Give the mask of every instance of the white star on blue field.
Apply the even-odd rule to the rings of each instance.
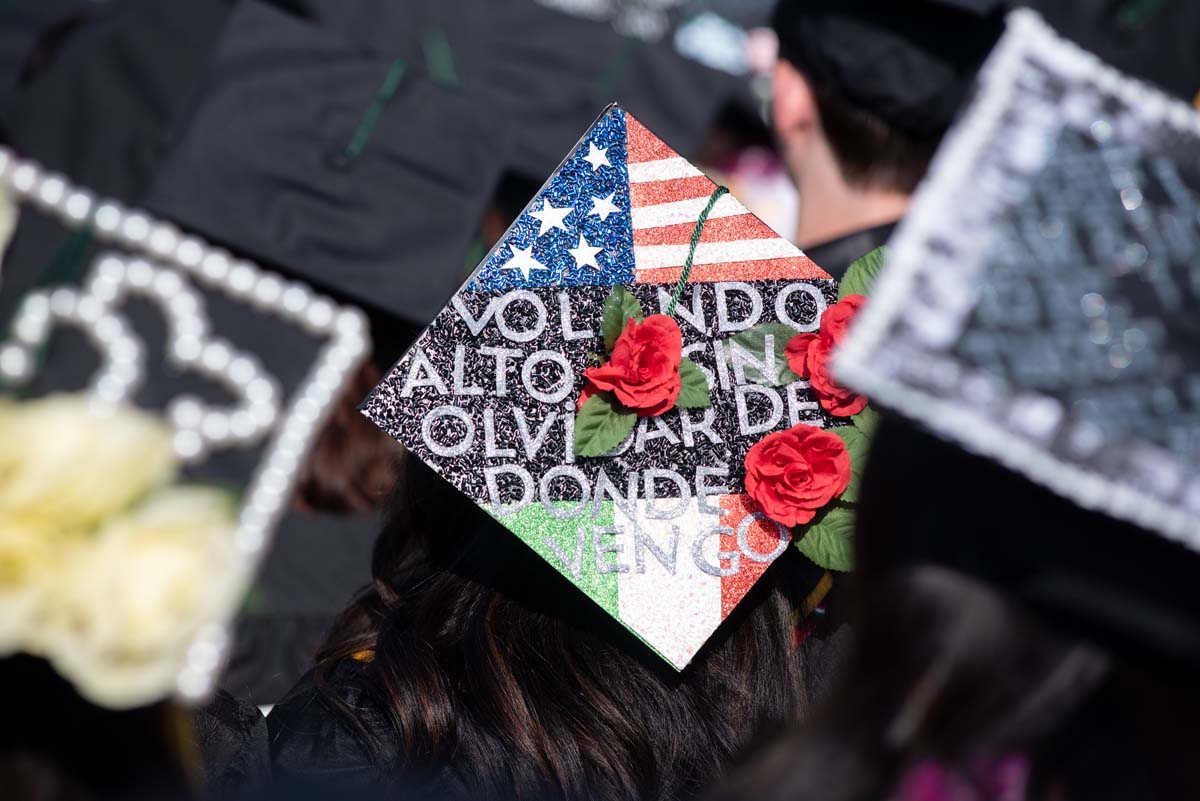
[[[613,107],[599,120],[487,257],[484,266],[465,289],[498,291],[527,287],[628,284],[634,280],[633,240],[626,155],[626,131],[624,111]]]

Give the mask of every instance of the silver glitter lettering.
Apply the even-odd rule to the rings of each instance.
[[[733,534],[734,530],[727,526],[715,526],[705,530],[693,541],[692,555],[695,565],[702,571],[707,574],[720,577],[725,577],[737,574],[740,568],[740,554],[736,551],[719,551],[716,565],[709,564],[704,558],[702,549],[707,540],[714,535]],[[729,563],[728,567],[721,567],[721,562],[727,559]]]
[[[741,551],[746,557],[755,562],[764,563],[772,562],[785,551],[790,541],[790,534],[782,525],[768,518],[761,512],[754,512],[745,516],[739,524],[737,532],[738,543]],[[759,553],[752,548],[749,541],[749,528],[755,521],[763,521],[768,527],[772,525],[776,528],[778,535],[778,543],[774,550],[767,554]]]
[[[574,449],[575,423],[575,404],[569,403],[563,407],[563,418],[565,431],[564,446],[564,462],[573,464],[575,460]]]
[[[556,404],[564,400],[571,392],[573,388],[573,375],[570,365],[565,356],[557,352],[546,350],[539,350],[530,355],[523,364],[521,375],[523,384],[526,391],[530,396],[541,402],[549,404]],[[553,361],[561,368],[560,378],[553,388],[548,391],[543,391],[534,386],[532,379],[533,368],[542,361]]]
[[[744,384],[749,383],[745,374],[745,368],[747,364],[761,376],[773,376],[777,374],[775,354],[774,335],[766,334],[764,338],[764,354],[762,360],[737,342],[732,340],[728,342],[729,356],[735,379],[738,384]]]
[[[565,568],[578,580],[581,576],[582,572],[583,552],[586,536],[586,526],[578,526],[575,543],[575,554],[573,559],[568,559],[553,536],[547,535],[543,537],[543,543],[550,548],[559,559]]]
[[[460,456],[466,453],[474,443],[475,427],[470,415],[464,410],[456,406],[444,405],[432,409],[423,417],[421,433],[424,444],[430,451],[439,456],[448,458]],[[462,422],[465,427],[465,432],[460,441],[452,445],[445,445],[437,441],[432,435],[432,425],[436,420],[445,417],[452,417]]]
[[[684,514],[690,503],[690,490],[686,481],[679,473],[673,470],[653,468],[643,470],[643,495],[645,499],[646,518],[655,520],[674,519]],[[674,507],[665,509],[658,507],[655,502],[659,499],[656,483],[659,479],[672,482],[677,490],[678,498],[669,498],[676,501]]]
[[[658,416],[653,418],[639,418],[636,437],[635,452],[640,453],[645,451],[646,442],[662,438],[667,440],[670,444],[678,445],[680,441],[677,435],[668,428]],[[649,430],[652,425],[654,430]]]
[[[496,436],[494,416],[494,410],[491,408],[486,408],[483,413],[484,417],[485,458],[511,458],[516,456],[516,450],[509,448],[499,448],[496,440]]]
[[[488,467],[484,467],[484,476],[489,495],[493,515],[500,517],[515,513],[525,508],[534,499],[535,487],[534,480],[529,472],[519,465],[510,464]],[[517,476],[522,482],[522,497],[515,505],[506,507],[503,505],[500,488],[495,477],[504,473]]]
[[[545,473],[539,483],[541,501],[546,512],[552,517],[559,519],[570,519],[580,516],[588,505],[591,494],[591,485],[584,473],[574,466],[560,465],[552,468]],[[580,489],[580,500],[574,507],[564,508],[558,505],[553,498],[551,483],[560,477],[567,478],[576,482]]]
[[[810,384],[806,381],[797,381],[787,385],[786,389],[790,426],[794,426],[802,422],[810,424],[820,428],[825,428],[824,418],[818,414],[812,417],[807,416],[802,420],[800,416],[801,412],[819,413],[819,404],[815,401],[801,401],[798,392],[802,389],[807,389]]]
[[[633,471],[627,474],[627,495],[623,497],[616,486],[610,480],[605,470],[601,468],[598,472],[595,485],[592,518],[598,518],[601,513],[601,506],[606,493],[628,519],[636,519],[637,515],[636,507],[637,501],[637,472]]]
[[[519,407],[514,407],[512,411],[517,424],[518,432],[522,442],[525,453],[527,459],[533,460],[545,442],[551,428],[558,418],[558,412],[551,412],[540,425],[535,435],[531,436],[528,421],[523,410]]]
[[[451,299],[452,304],[472,335],[477,337],[496,312],[497,298],[490,299],[482,314],[477,320],[467,308],[460,295],[456,294]]]
[[[753,285],[743,282],[722,282],[715,285],[718,326],[718,331],[722,333],[734,332],[744,330],[756,324],[761,316],[762,310],[762,299],[760,293]],[[738,292],[748,297],[751,303],[750,313],[744,318],[740,320],[730,320],[729,315],[727,296],[728,292]]]
[[[595,337],[594,332],[588,329],[575,329],[572,324],[570,298],[569,294],[561,291],[558,295],[562,325],[563,338],[566,342],[590,339]]]
[[[679,418],[681,425],[682,440],[685,447],[690,448],[695,446],[695,434],[702,434],[713,444],[721,444],[723,439],[711,428],[716,418],[715,408],[709,407],[699,411],[702,418],[697,422],[692,420],[691,415],[694,410],[679,410]]]
[[[707,478],[728,478],[728,466],[711,467],[702,465],[696,468],[694,481],[695,489],[695,496],[697,500],[699,512],[703,514],[710,514],[725,515],[725,510],[719,505],[712,505],[706,502],[708,497],[729,494],[730,490],[726,485],[712,486],[707,484]]]
[[[629,573],[629,564],[619,562],[624,547],[619,543],[603,544],[600,537],[617,536],[622,533],[620,527],[592,527],[592,541],[594,561],[597,572],[602,574],[615,573]],[[614,554],[614,561],[610,562],[606,558],[609,553]]]
[[[464,345],[460,344],[455,347],[453,370],[453,381],[454,395],[482,395],[484,392],[483,388],[475,385],[466,385],[465,370],[464,366],[466,349]]]
[[[707,353],[708,341],[698,341],[683,348],[682,355],[689,358],[696,353]],[[713,373],[693,358],[691,362],[704,374],[710,394],[717,386],[717,381]]]
[[[704,315],[704,309],[701,300],[701,284],[692,284],[692,303],[690,308],[682,303],[683,298],[676,304],[675,313],[678,317],[689,323],[701,334],[707,334],[707,325]],[[671,294],[660,286],[657,290],[657,296],[661,314],[666,314],[670,305]]]
[[[818,330],[821,318],[827,307],[827,302],[824,295],[820,289],[814,285],[803,283],[798,283],[789,285],[780,291],[775,300],[776,317],[781,322],[791,326],[801,332],[813,332]],[[794,292],[802,292],[808,294],[816,304],[816,311],[811,321],[804,322],[796,321],[788,314],[787,303],[788,299]]]
[[[411,397],[413,390],[420,387],[433,386],[441,396],[449,394],[449,390],[424,350],[419,346],[413,349],[408,372],[399,396],[406,398]]]
[[[511,341],[522,343],[532,341],[541,335],[545,328],[547,320],[547,311],[541,300],[533,293],[527,290],[515,290],[504,295],[496,312],[495,317],[496,324],[502,334]],[[505,313],[510,305],[518,301],[524,301],[530,303],[534,308],[537,315],[537,320],[533,327],[525,331],[518,331],[512,328],[505,317]]]
[[[634,572],[641,574],[645,572],[645,551],[649,550],[655,558],[666,570],[669,575],[674,576],[676,572],[678,546],[680,538],[679,528],[675,526],[670,527],[671,532],[669,542],[666,548],[662,548],[654,540],[650,534],[642,530],[640,526],[635,525],[633,531],[634,561]]]
[[[779,424],[783,414],[783,404],[777,392],[770,388],[754,384],[746,384],[735,388],[735,400],[739,423],[739,430],[742,435],[750,435],[763,433],[772,430]],[[752,423],[749,418],[749,411],[745,396],[750,394],[757,394],[767,398],[771,405],[771,411],[769,415],[764,421],[757,423]]]
[[[507,381],[507,372],[509,359],[520,357],[524,355],[522,350],[489,346],[480,346],[479,353],[483,356],[490,356],[495,358],[495,396],[504,396],[508,394]]]
[[[724,347],[724,343],[720,340],[713,340],[712,345],[714,350],[716,367],[722,390],[727,391],[733,387],[730,378],[727,365],[727,358]]]

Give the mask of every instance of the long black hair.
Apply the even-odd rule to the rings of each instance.
[[[1000,467],[889,418],[874,443],[860,496],[853,642],[831,698],[807,722],[767,749],[715,795],[721,799],[876,801],[907,798],[898,788],[929,764],[973,788],[977,801],[1131,801],[1199,798],[1200,698],[1194,679],[1195,644],[1200,633],[1200,558],[1157,536],[1079,508]],[[989,767],[1004,764],[1017,757],[1028,770],[1023,794],[988,787]]]
[[[651,799],[690,798],[706,790],[755,736],[797,719],[805,705],[805,669],[794,639],[797,588],[788,574],[799,554],[782,556],[685,671],[677,674],[529,549],[415,458],[404,458],[394,508],[374,550],[373,583],[343,615],[321,653],[317,681],[337,709],[336,666],[346,660],[370,658],[370,704],[383,713],[359,727],[383,776],[407,788],[422,787],[434,795],[480,798]],[[340,714],[362,724],[361,704],[341,704]]]

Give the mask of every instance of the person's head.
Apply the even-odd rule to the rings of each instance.
[[[860,494],[857,550],[855,641],[829,703],[813,713],[812,724],[771,747],[761,761],[741,773],[720,797],[836,801],[896,801],[966,799],[970,801],[1133,801],[1200,797],[1200,772],[1193,760],[1200,738],[1193,721],[1200,710],[1193,674],[1200,628],[1195,615],[1200,556],[1155,535],[1079,507],[1005,469],[889,417],[875,439]],[[970,795],[942,792],[951,783],[975,786]],[[987,787],[1008,771],[1003,788]]]
[[[430,781],[438,797],[659,799],[692,797],[704,791],[757,734],[796,719],[806,701],[802,652],[795,647],[795,614],[801,603],[787,592],[792,553],[781,557],[689,666],[678,674],[507,530],[414,457],[404,460],[393,513],[376,545],[372,586],[339,623],[320,658],[326,669],[359,651],[373,650],[373,703],[386,710],[387,730],[376,744],[377,761],[388,777],[407,787]]]
[[[774,75],[773,125],[783,157],[804,196],[815,195],[809,206],[816,206],[826,199],[850,198],[840,216],[880,213],[899,207],[894,204],[874,212],[868,204],[880,198],[902,199],[914,192],[968,87],[971,78],[1000,32],[999,17],[962,8],[952,0],[929,0],[900,4],[883,0],[780,0],[771,21],[779,41],[779,58]]]

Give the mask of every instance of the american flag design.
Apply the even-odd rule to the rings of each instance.
[[[790,534],[764,516],[742,488],[744,454],[762,435],[797,424],[831,425],[802,382],[777,390],[774,402],[740,388],[719,354],[732,333],[720,316],[758,314],[760,322],[787,322],[800,330],[816,330],[822,310],[836,299],[836,284],[825,272],[726,193],[713,205],[691,250],[699,219],[718,186],[619,107],[613,106],[588,131],[459,291],[363,406],[365,413],[489,513],[671,665],[683,670],[788,544]],[[649,315],[664,312],[691,252],[693,266],[677,312],[687,354],[708,374],[713,404],[708,436],[684,436],[680,410],[642,421],[620,452],[599,458],[573,457],[573,421],[584,370],[604,348],[600,334],[602,305],[615,284],[628,288]],[[681,488],[648,479],[661,469],[679,478]],[[745,434],[745,414],[765,416],[766,423]],[[664,502],[678,506],[669,517],[657,513]],[[707,482],[717,488],[703,498],[696,488]]]

